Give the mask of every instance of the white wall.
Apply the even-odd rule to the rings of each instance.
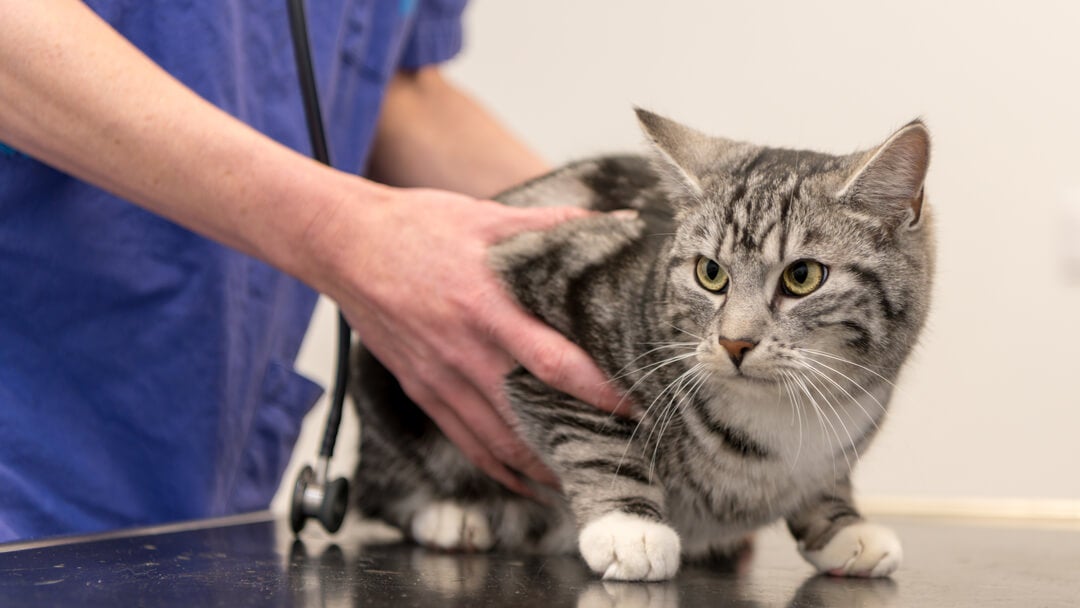
[[[861,466],[858,482],[864,497],[899,496],[918,499],[993,498],[1080,499],[1080,262],[1070,268],[1065,253],[1080,247],[1080,215],[1080,42],[1076,37],[1080,4],[1064,2],[780,2],[549,0],[542,2],[477,0],[467,14],[467,49],[448,71],[554,163],[601,152],[642,148],[630,106],[636,104],[662,112],[711,133],[762,143],[843,153],[872,145],[915,116],[925,117],[935,138],[928,192],[938,220],[939,262],[934,308],[925,337],[902,381],[885,431]],[[328,332],[305,347],[304,370],[322,355],[328,368],[332,340]]]

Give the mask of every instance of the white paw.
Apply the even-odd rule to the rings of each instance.
[[[579,539],[579,550],[590,568],[607,580],[663,580],[671,578],[678,571],[680,555],[680,539],[674,530],[665,524],[620,512],[611,512],[588,523],[581,532]]]
[[[839,576],[884,577],[889,575],[899,567],[902,559],[902,549],[899,539],[890,528],[869,522],[860,522],[841,529],[822,549],[815,551],[805,551],[800,544],[800,554],[821,572]]]
[[[494,545],[494,539],[486,517],[481,510],[473,507],[465,507],[453,502],[445,501],[428,504],[417,512],[413,518],[411,528],[413,538],[421,544],[445,550],[486,551]]]

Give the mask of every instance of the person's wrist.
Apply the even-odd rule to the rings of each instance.
[[[367,242],[371,231],[380,229],[377,216],[381,207],[390,203],[394,196],[394,189],[351,175],[335,171],[324,179],[312,204],[317,205],[306,226],[298,227],[297,243],[294,248],[296,252],[297,275],[315,289],[337,301],[356,297],[350,277],[356,274],[356,268],[371,262],[363,252],[369,251],[361,246]]]

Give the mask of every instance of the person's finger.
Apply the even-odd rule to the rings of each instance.
[[[491,319],[491,329],[496,340],[527,370],[548,385],[603,410],[626,416],[634,415],[633,404],[615,388],[609,379],[585,351],[533,316],[522,313],[502,315],[497,319]]]
[[[437,384],[443,389],[442,402],[455,411],[458,417],[496,458],[535,481],[558,488],[558,479],[516,432],[499,411],[499,407],[489,401],[473,386],[463,378],[442,377]],[[503,404],[502,408],[511,416],[508,405]],[[501,390],[496,398],[502,398]]]
[[[496,344],[492,343],[487,335],[463,334],[459,341],[480,339],[483,346],[466,349],[455,348],[453,352],[445,352],[443,356],[450,364],[452,368],[458,370],[464,379],[489,402],[495,404],[498,412],[509,426],[514,427],[518,420],[505,398],[505,382],[507,374],[517,366],[517,362]]]
[[[533,231],[540,231],[552,228],[566,221],[601,215],[601,212],[574,207],[564,206],[557,207],[507,208],[510,222],[501,222],[494,227],[495,242],[509,238],[520,232]],[[632,209],[620,209],[615,211],[605,212],[607,216],[627,220],[640,218],[639,211]]]
[[[432,378],[442,375],[431,371],[419,373],[417,365],[403,363],[417,357],[424,359],[429,357],[414,352],[411,357],[402,352],[389,351],[381,353],[373,349],[373,345],[368,341],[368,347],[373,355],[383,364],[398,381],[405,394],[431,418],[449,440],[480,470],[514,492],[533,498],[536,493],[497,456],[488,448],[489,442],[475,432],[473,427],[462,420],[457,409],[453,408],[441,397]],[[495,412],[490,412],[492,418],[502,420]],[[401,374],[401,367],[413,373]],[[398,343],[399,348],[405,345]]]
[[[424,410],[471,461],[491,476],[519,493],[524,485],[509,471],[514,470],[542,484],[558,487],[559,481],[513,429],[517,420],[503,396],[501,374],[505,374],[515,365],[508,355],[477,340],[478,336],[461,335],[454,339],[439,339],[440,346],[418,347],[405,341],[385,340],[386,334],[376,325],[371,334],[383,339],[368,340],[368,348],[395,376],[408,396]],[[479,376],[480,385],[474,385],[465,372],[478,369],[486,370]],[[459,345],[470,342],[475,345],[465,349]],[[385,344],[395,345],[384,353]],[[484,396],[489,395],[498,402],[494,403]],[[498,468],[491,465],[491,461],[498,462]]]
[[[529,208],[517,208],[505,207],[504,220],[491,225],[493,242],[498,242],[511,237],[521,232],[546,230],[554,227],[569,220],[585,218],[597,214],[597,212],[575,207],[559,206],[561,207]]]
[[[421,406],[451,442],[459,448],[469,461],[486,474],[512,491],[526,497],[534,498],[537,494],[523,480],[500,461],[459,417],[451,407],[435,397],[427,397]]]
[[[411,391],[403,385],[410,397],[419,403],[418,398],[441,404],[451,410],[455,417],[469,432],[475,441],[504,465],[540,483],[554,487],[559,487],[559,480],[514,430],[517,419],[505,399],[500,380],[495,374],[482,381],[491,386],[475,386],[463,372],[479,369],[498,368],[504,373],[512,367],[513,363],[506,354],[496,350],[478,347],[443,352],[442,358],[449,366],[433,367],[420,375],[424,378],[423,385]]]

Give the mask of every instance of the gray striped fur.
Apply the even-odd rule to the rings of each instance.
[[[478,473],[401,392],[394,381],[370,356],[357,355],[361,381],[354,389],[363,423],[358,500],[362,511],[407,529],[412,515],[427,501],[450,498],[482,507],[492,523],[497,546],[519,550],[572,550],[576,529],[606,513],[619,511],[666,523],[680,533],[684,557],[702,558],[731,552],[755,529],[782,518],[807,550],[819,549],[843,527],[861,519],[851,500],[850,471],[884,419],[894,380],[917,339],[927,313],[933,267],[930,215],[922,190],[929,157],[929,138],[923,123],[913,122],[871,151],[841,156],[764,147],[707,136],[641,110],[638,116],[655,149],[651,156],[613,156],[575,163],[498,197],[509,205],[573,204],[602,211],[629,207],[640,211],[638,220],[600,215],[512,239],[493,250],[493,263],[523,305],[584,348],[641,409],[640,420],[617,419],[548,388],[521,368],[507,377],[507,387],[524,435],[560,477],[565,495],[546,507],[515,497]],[[820,290],[803,298],[788,297],[778,286],[783,267],[805,257],[825,263],[829,275]],[[695,260],[703,255],[718,261],[731,276],[727,294],[709,293],[695,281]],[[720,337],[757,341],[738,369],[718,343]]]

